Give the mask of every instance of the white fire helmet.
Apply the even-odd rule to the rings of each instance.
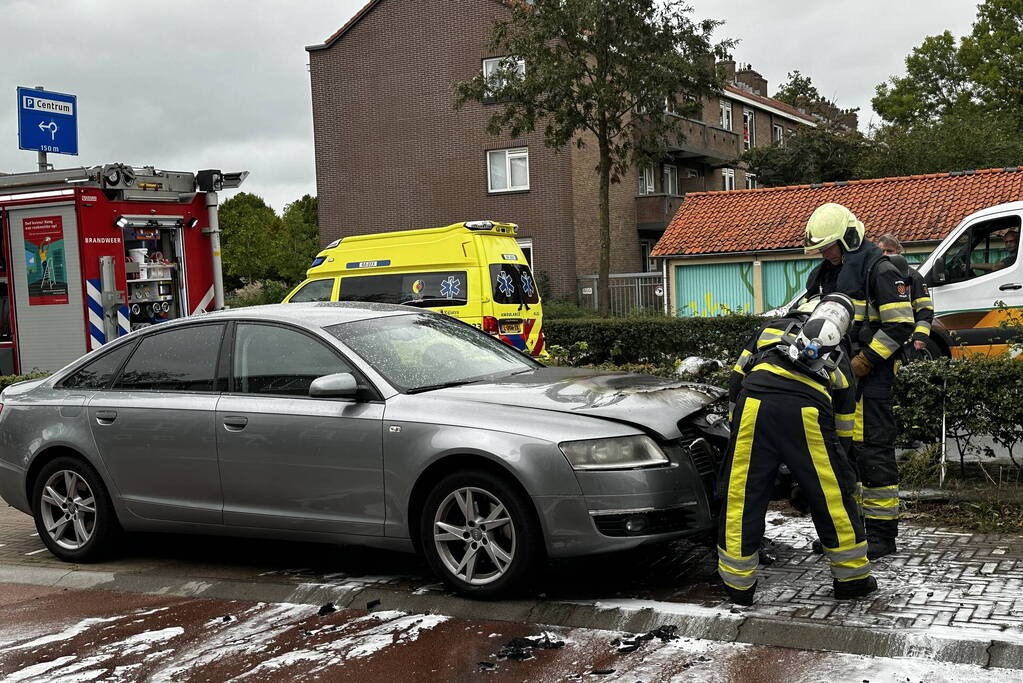
[[[854,316],[854,306],[850,298],[842,294],[830,294],[823,297],[803,324],[794,346],[790,347],[790,354],[794,360],[798,360],[815,370],[822,366],[824,359],[840,345],[849,328]]]

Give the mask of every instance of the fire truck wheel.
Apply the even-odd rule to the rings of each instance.
[[[59,559],[70,562],[95,562],[104,558],[115,543],[120,532],[120,527],[106,487],[96,470],[85,461],[75,457],[61,456],[45,465],[34,482],[32,500],[36,528],[40,538],[51,552]]]

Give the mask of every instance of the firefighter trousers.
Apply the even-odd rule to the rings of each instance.
[[[894,539],[898,532],[899,504],[899,480],[895,454],[896,425],[893,412],[894,388],[894,362],[890,360],[884,364],[876,367],[867,375],[859,380],[857,391],[858,395],[854,422],[853,445],[853,461],[861,487],[859,494],[868,537],[883,539]]]
[[[744,389],[739,395],[733,415],[731,440],[721,480],[726,486],[718,535],[718,571],[725,584],[736,590],[749,590],[754,587],[759,559],[758,552],[765,529],[765,518],[777,470],[784,463],[806,495],[813,521],[836,580],[843,582],[867,577],[870,573],[864,529],[856,505],[854,472],[838,441],[832,409],[826,398],[816,401],[790,393],[751,392]]]

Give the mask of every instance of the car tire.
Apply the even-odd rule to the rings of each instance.
[[[32,507],[38,535],[45,545],[56,557],[67,562],[86,563],[98,561],[106,558],[120,536],[121,530],[106,487],[96,470],[84,460],[74,457],[62,456],[46,464],[38,474],[32,489]]]
[[[519,592],[528,586],[545,560],[543,533],[529,499],[504,477],[481,469],[450,474],[437,483],[427,496],[419,524],[421,547],[430,568],[454,591],[466,597],[481,599],[491,599]],[[466,502],[471,505],[474,519],[465,519]]]

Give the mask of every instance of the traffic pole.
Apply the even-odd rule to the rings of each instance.
[[[218,196],[216,192],[211,190],[206,192],[206,205],[208,209],[208,227],[205,232],[210,235],[213,272],[214,290],[214,310],[222,310],[224,306],[224,291],[222,267],[221,244],[218,211]]]
[[[41,172],[46,172],[49,168],[47,157],[47,153],[43,151],[38,151],[37,154],[38,170]],[[42,91],[45,89],[44,86],[37,85],[34,89]]]

